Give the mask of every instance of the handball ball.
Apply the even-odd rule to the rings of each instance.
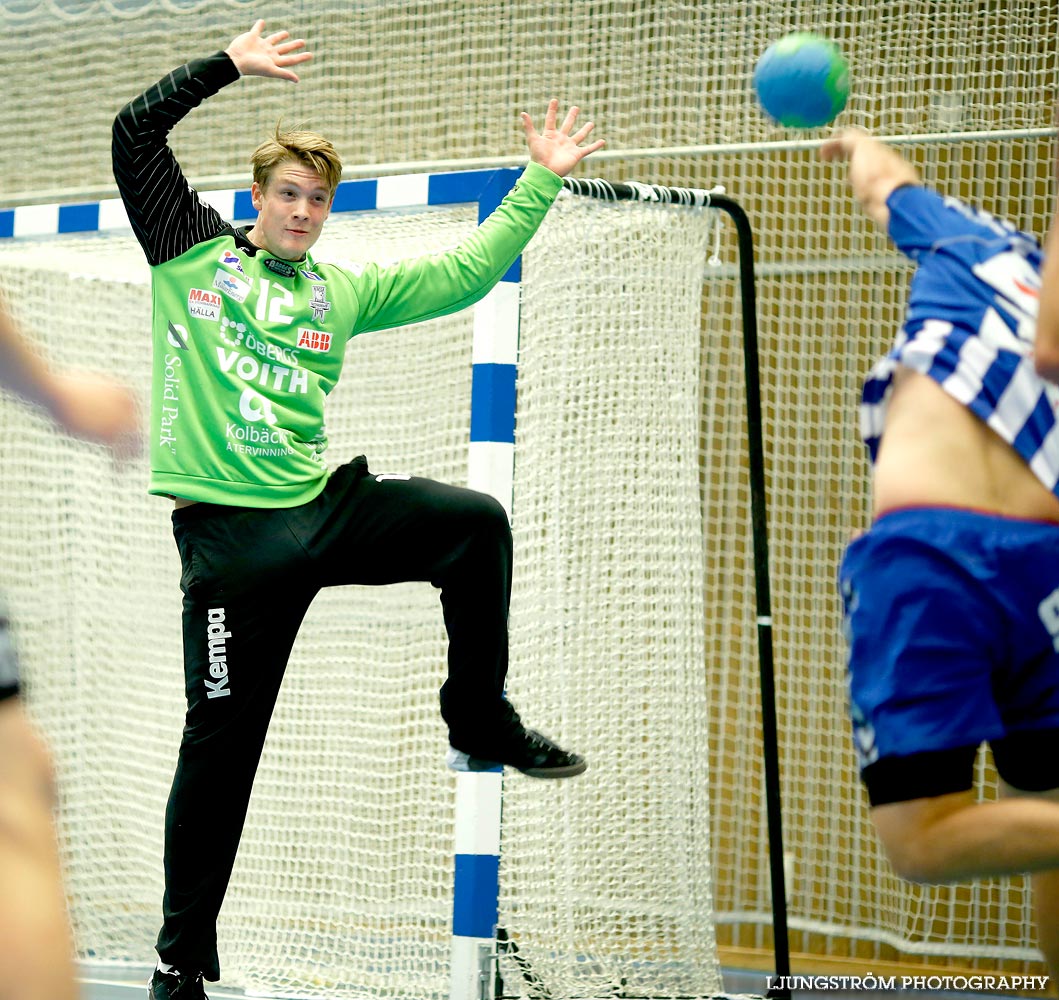
[[[772,119],[781,125],[794,128],[811,128],[827,124],[845,107],[849,91],[849,66],[837,45],[829,40],[809,32],[795,32],[782,37],[767,48],[758,61],[753,76],[753,83],[762,107]]]

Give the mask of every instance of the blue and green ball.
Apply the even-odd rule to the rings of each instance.
[[[753,84],[763,109],[777,124],[793,128],[813,128],[830,122],[845,106],[849,93],[849,66],[837,45],[828,39],[810,32],[794,32],[781,38],[768,47],[758,61],[753,74]]]

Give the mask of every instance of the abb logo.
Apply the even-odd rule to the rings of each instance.
[[[330,349],[332,337],[331,333],[300,327],[297,348],[318,352],[325,352]]]

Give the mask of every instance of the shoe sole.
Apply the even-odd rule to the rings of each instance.
[[[538,768],[518,769],[522,773],[530,777],[542,779],[560,779],[578,776],[586,771],[588,762],[583,760],[577,763],[557,768]]]
[[[484,773],[502,770],[505,765],[501,763],[471,756],[450,746],[447,755],[446,763],[449,768],[459,772]],[[587,761],[582,760],[576,763],[560,767],[546,768],[514,768],[527,776],[542,779],[560,779],[572,777],[582,774],[587,768]]]

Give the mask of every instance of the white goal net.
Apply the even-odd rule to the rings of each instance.
[[[513,526],[517,545],[509,693],[529,722],[586,753],[592,765],[584,779],[552,783],[511,776],[505,781],[499,922],[519,953],[501,963],[505,991],[532,996],[542,982],[550,996],[708,996],[721,988],[712,922],[703,543],[699,449],[701,301],[708,212],[613,203],[563,196],[525,256]],[[443,766],[446,741],[435,694],[444,677],[445,639],[436,593],[426,584],[386,588],[343,588],[322,592],[302,627],[267,742],[220,930],[223,983],[269,996],[425,998],[446,996],[452,911],[454,779]],[[165,500],[146,496],[143,465],[115,471],[99,449],[60,439],[35,415],[6,402],[0,409],[0,562],[23,656],[29,704],[51,739],[62,783],[61,836],[79,955],[96,963],[149,961],[160,917],[162,820],[182,721],[179,570]],[[375,471],[409,472],[465,482],[471,382],[471,312],[428,324],[354,339],[328,413],[332,465],[364,451]],[[55,361],[111,372],[146,389],[149,346],[147,266],[130,236],[100,235],[0,242],[0,268],[17,314]],[[355,260],[393,258],[450,246],[476,222],[474,206],[412,213],[367,213],[331,220],[320,251]]]

